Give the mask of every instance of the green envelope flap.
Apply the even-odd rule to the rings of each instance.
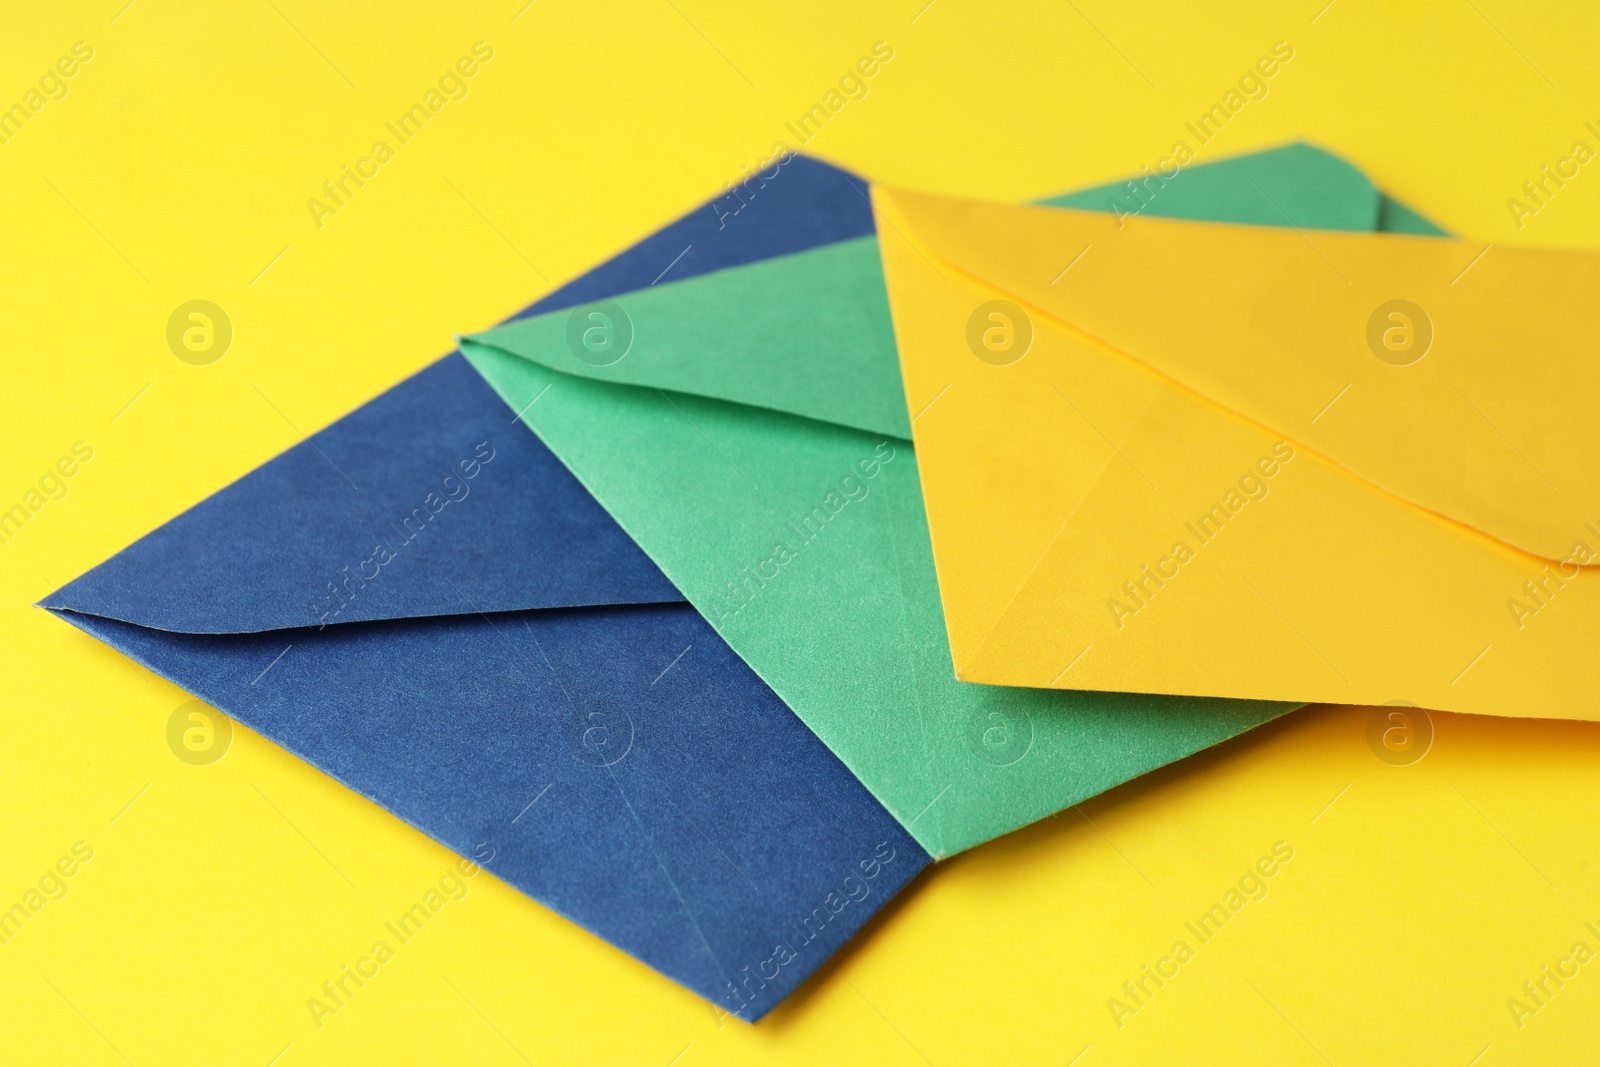
[[[1041,204],[1129,215],[1143,214],[1183,219],[1319,229],[1370,232],[1379,226],[1381,194],[1363,172],[1342,159],[1308,143],[1293,143],[1281,147],[1206,164],[1182,167],[1169,175],[1149,168],[1134,178],[1044,200]]]
[[[868,236],[639,290],[605,301],[512,322],[469,340],[492,345],[558,371],[602,381],[645,386],[727,400],[909,440],[911,433],[903,399],[876,238]]]

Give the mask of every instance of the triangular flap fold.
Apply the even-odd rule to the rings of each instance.
[[[1457,240],[1401,234],[1318,233],[1314,238],[1286,227],[1239,226],[980,203],[889,191],[910,238],[933,257],[1035,312],[1087,343],[1134,361],[1172,384],[1323,457],[1377,489],[1535,555],[1562,561],[1600,502],[1600,455],[1587,445],[1587,401],[1600,387],[1600,367],[1590,356],[1600,337],[1583,295],[1600,285],[1600,256],[1579,250],[1482,247]]]
[[[1192,166],[1188,156],[1177,152],[1129,179],[1042,200],[1040,205],[1102,211],[1121,219],[1138,215],[1246,224],[1369,232],[1379,223],[1383,198],[1365,174],[1348,162],[1314,145],[1296,142],[1273,149]]]
[[[845,241],[618,295],[613,304],[519,320],[461,341],[470,358],[473,344],[496,348],[556,371],[613,383],[642,386],[765,408],[863,431],[909,439],[910,427],[902,392],[877,241],[869,238]]]
[[[46,608],[98,615],[163,630],[193,633],[241,633],[384,619],[565,607],[680,601],[682,596],[550,452],[506,413],[505,406],[459,354],[453,354],[400,384],[180,515],[40,602]]]

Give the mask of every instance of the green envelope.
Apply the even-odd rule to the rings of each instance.
[[[579,358],[570,334],[584,307],[520,320],[461,340],[461,351],[738,652],[936,859],[978,845],[1292,710],[1287,704],[997,687],[958,681],[951,664],[876,239],[868,236],[650,287],[614,298],[633,327],[631,346],[619,361],[603,367]],[[1188,169],[1160,184],[1147,179],[1074,193],[1046,204],[1312,228],[1377,229],[1386,201],[1352,166],[1307,145],[1292,147]],[[1394,217],[1429,224],[1395,204]]]

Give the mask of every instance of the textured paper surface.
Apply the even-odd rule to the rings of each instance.
[[[459,355],[451,355],[162,527],[45,600],[49,609],[272,739],[514,886],[747,1021],[767,1013],[929,862],[925,853],[738,657],[533,436],[506,417],[500,402]],[[383,938],[390,951],[417,934],[429,911]]]

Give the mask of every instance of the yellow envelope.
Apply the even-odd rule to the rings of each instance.
[[[1600,719],[1600,318],[1600,256],[1584,251],[1511,248],[1437,238],[1228,225],[981,203],[877,189],[884,263],[956,674],[982,683],[1346,703],[1406,702],[1437,709],[1518,716]]]

